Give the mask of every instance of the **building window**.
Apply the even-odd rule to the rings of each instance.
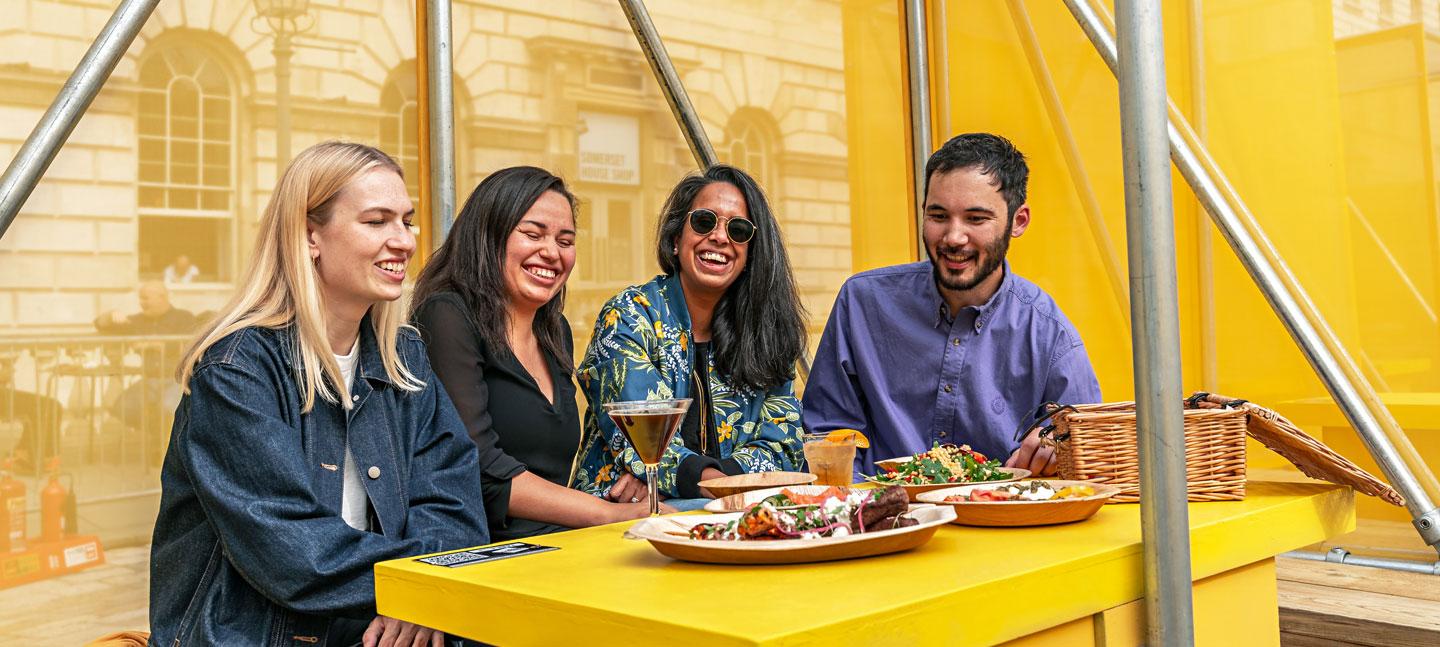
[[[410,60],[403,63],[392,71],[382,91],[381,108],[384,113],[380,120],[379,140],[381,149],[394,157],[401,164],[406,185],[411,198],[418,203],[420,192],[419,186],[420,178],[418,127],[418,86],[415,60]]]
[[[232,80],[217,60],[200,47],[168,47],[146,58],[141,66],[138,117],[138,183],[140,276],[157,278],[179,255],[187,256],[200,271],[200,280],[221,281],[230,279],[234,192],[235,93]]]
[[[732,117],[726,131],[728,143],[728,157],[727,162],[740,168],[750,174],[768,194],[775,190],[772,174],[772,139],[768,131],[754,118],[748,115],[737,115]]]

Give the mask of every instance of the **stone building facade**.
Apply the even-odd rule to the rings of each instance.
[[[0,336],[86,333],[98,312],[135,309],[135,287],[184,253],[202,270],[196,282],[170,288],[175,304],[198,312],[220,307],[232,289],[277,173],[275,40],[250,0],[162,2],[1,243],[0,257],[12,270],[0,276]],[[493,170],[518,163],[545,166],[568,178],[581,198],[581,256],[571,286],[570,319],[583,340],[601,301],[623,286],[652,276],[654,219],[670,187],[695,164],[618,6],[603,0],[492,1],[456,1],[453,8],[458,199]],[[728,3],[647,2],[720,157],[749,169],[763,183],[779,215],[817,335],[836,290],[851,269],[840,2],[769,2],[748,0]],[[312,0],[292,61],[292,152],[323,139],[342,138],[375,143],[401,159],[418,194],[418,171],[414,3],[404,0]],[[17,5],[0,16],[0,156],[12,157],[113,9],[111,3],[86,0],[16,0]]]

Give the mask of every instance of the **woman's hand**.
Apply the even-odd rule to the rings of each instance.
[[[612,501],[619,503],[636,503],[648,501],[648,486],[644,481],[633,476],[628,472],[624,472],[609,491],[608,498]]]
[[[368,626],[362,637],[363,647],[423,647],[427,645],[431,647],[444,647],[445,633],[385,616],[376,616]]]

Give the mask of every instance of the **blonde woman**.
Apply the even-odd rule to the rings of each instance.
[[[162,498],[151,551],[151,644],[443,644],[444,634],[376,615],[372,568],[377,561],[488,543],[475,449],[446,394],[434,378],[418,334],[402,325],[401,288],[414,248],[413,209],[397,164],[382,152],[364,145],[330,142],[307,148],[285,170],[264,214],[245,284],[183,357],[178,376],[186,394],[179,405],[162,472]]]

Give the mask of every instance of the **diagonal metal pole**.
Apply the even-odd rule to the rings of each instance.
[[[454,132],[453,77],[451,12],[451,0],[426,0],[426,48],[428,68],[427,74],[429,179],[431,204],[431,220],[439,235],[432,239],[437,245],[446,238],[452,225],[456,210]]]
[[[101,31],[0,179],[0,238],[4,234],[85,112],[158,4],[159,0],[124,0]]]
[[[639,0],[620,0],[620,4],[663,92],[699,167],[703,169],[715,164],[717,160],[715,152],[700,120],[680,80],[672,62],[643,2]]]
[[[1149,0],[1117,0],[1118,71],[1132,319],[1142,533],[1144,552],[1148,645],[1193,645],[1194,641],[1182,395],[1174,223],[1166,126],[1166,96],[1162,18],[1159,4]]]
[[[1104,213],[1096,195],[1056,86],[1023,0],[1009,0],[1007,4],[1018,35],[1058,142],[1093,240],[1122,318],[1129,319],[1130,305],[1116,249],[1106,225]]]
[[[1440,489],[1392,417],[1271,242],[1178,110],[1170,105],[1168,132],[1170,155],[1215,224],[1363,442],[1391,485],[1401,494],[1422,541],[1440,552],[1440,511],[1430,493]],[[1112,72],[1118,70],[1116,43],[1103,16],[1086,0],[1064,1]]]
[[[927,17],[925,0],[906,0],[904,4],[909,95],[911,114],[911,130],[914,201],[915,199],[916,241],[919,259],[924,260],[927,254],[923,237],[926,191],[926,177],[925,172],[932,140],[932,120],[930,108],[930,79]]]

